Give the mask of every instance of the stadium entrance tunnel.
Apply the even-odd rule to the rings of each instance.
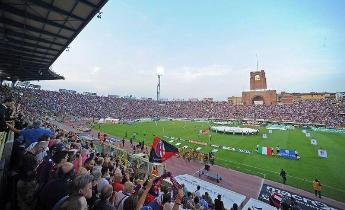
[[[252,99],[252,104],[255,105],[263,105],[264,103],[264,98],[261,96],[254,96]]]

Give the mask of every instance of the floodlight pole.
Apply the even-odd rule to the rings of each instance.
[[[160,76],[162,75],[158,74],[157,73],[158,78],[157,91],[157,101],[159,101],[160,93]]]

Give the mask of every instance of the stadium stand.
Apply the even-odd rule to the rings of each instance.
[[[224,205],[220,194],[214,201],[206,192],[202,195],[184,187],[180,190],[172,183],[163,183],[162,179],[166,174],[158,177],[150,176],[150,170],[144,173],[129,163],[129,158],[123,154],[107,152],[98,148],[105,148],[105,143],[79,139],[75,133],[64,129],[51,122],[48,117],[66,115],[99,118],[108,116],[125,120],[131,120],[141,118],[184,118],[193,119],[198,118],[237,119],[252,118],[283,122],[322,124],[328,127],[342,127],[345,123],[344,114],[345,106],[343,102],[337,103],[327,100],[302,101],[286,105],[258,106],[235,106],[225,102],[201,101],[155,101],[108,97],[0,86],[0,99],[2,103],[0,139],[0,209],[18,209],[22,210],[33,209],[42,210],[83,209],[117,209],[122,210],[145,209],[153,209],[158,206],[165,210],[190,209],[221,209]],[[107,0],[81,0],[59,1],[36,0],[28,2],[16,1],[1,1],[0,33],[2,38],[0,44],[0,80],[18,81],[64,79],[55,73],[49,68],[59,56],[89,22],[100,10]],[[216,174],[206,172],[205,175],[218,181],[220,177]],[[57,16],[61,19],[53,21]]]
[[[69,206],[76,205],[88,205],[92,208],[98,209],[102,206],[109,209],[123,209],[148,208],[153,205],[170,206],[165,209],[178,209],[180,204],[187,208],[201,209],[202,205],[213,206],[221,201],[206,200],[206,195],[197,198],[192,189],[177,190],[170,186],[168,191],[162,186],[160,191],[155,191],[153,187],[149,187],[153,182],[145,181],[150,173],[139,171],[121,156],[107,152],[96,151],[101,146],[86,140],[81,141],[73,132],[68,132],[47,121],[47,116],[70,115],[84,117],[114,116],[123,119],[134,119],[142,117],[174,117],[178,118],[217,117],[248,117],[254,114],[276,120],[287,119],[294,122],[311,123],[322,123],[332,127],[344,125],[344,119],[336,114],[345,108],[343,103],[334,103],[330,100],[304,101],[289,105],[276,105],[267,107],[233,106],[223,102],[210,102],[170,101],[160,102],[119,98],[113,98],[28,89],[1,86],[0,91],[3,100],[13,98],[17,103],[8,107],[10,112],[9,116],[16,117],[14,125],[6,124],[14,134],[9,141],[14,141],[10,174],[8,174],[10,186],[5,190],[13,204],[17,201],[14,208],[23,209],[28,209],[34,206],[38,209],[65,209]],[[39,132],[40,136],[27,135]],[[37,121],[42,122],[41,126]],[[318,109],[314,109],[316,105]]]
[[[267,106],[252,106],[232,105],[226,102],[194,101],[164,101],[160,102],[149,100],[141,100],[122,98],[117,98],[98,96],[91,96],[79,94],[74,94],[51,91],[27,89],[21,89],[13,89],[13,93],[29,111],[41,114],[52,114],[57,116],[60,114],[67,114],[73,116],[103,118],[107,116],[120,119],[157,118],[167,117],[168,118],[186,118],[190,119],[201,118],[232,119],[256,118],[276,122],[291,122],[297,124],[311,124],[322,125],[328,127],[343,127],[345,124],[345,117],[339,113],[345,112],[345,105],[343,102],[335,102],[329,99],[321,100],[309,100],[296,102],[292,104],[275,105]]]

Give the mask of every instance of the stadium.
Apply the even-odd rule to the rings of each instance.
[[[198,71],[193,75],[188,67],[182,79],[175,73],[167,74],[162,66],[157,66],[153,81],[144,81],[144,70],[133,73],[126,71],[118,74],[126,74],[125,80],[120,76],[112,81],[98,73],[106,70],[97,66],[90,69],[90,77],[84,82],[87,70],[74,74],[80,64],[67,66],[68,78],[54,72],[51,66],[64,66],[73,59],[67,59],[70,49],[86,55],[76,63],[91,62],[87,54],[93,54],[103,63],[109,53],[103,44],[110,45],[106,36],[99,40],[97,36],[83,36],[84,32],[91,33],[88,28],[102,31],[100,22],[105,21],[105,28],[116,27],[108,23],[115,20],[106,15],[128,15],[162,36],[166,33],[155,28],[148,14],[142,12],[145,8],[139,3],[117,3],[104,0],[49,0],[27,1],[1,1],[0,99],[2,104],[0,111],[0,209],[13,210],[87,210],[109,209],[118,210],[155,209],[160,210],[195,209],[199,210],[248,209],[345,209],[345,176],[343,172],[345,160],[345,93],[336,90],[313,92],[299,92],[286,80],[274,84],[284,85],[289,92],[268,88],[270,82],[280,77],[272,71],[259,69],[258,58],[256,67],[251,67],[228,79],[236,85],[237,96],[232,96],[222,100],[215,99],[224,88],[217,85],[207,85],[214,75],[223,77],[223,71],[215,68],[213,73]],[[128,83],[138,97],[113,95],[106,87],[108,83],[120,89]],[[178,88],[190,99],[171,99],[164,99]],[[87,51],[83,46],[74,45],[80,38],[100,52]],[[140,97],[148,84],[154,87],[154,97]],[[184,84],[185,76],[187,83],[201,83],[198,91]],[[202,97],[197,97],[203,86],[212,90]],[[127,13],[112,14],[115,4]],[[134,61],[119,62],[122,68],[123,63],[140,68]],[[99,87],[109,91],[106,96],[98,93]],[[48,89],[49,84],[58,84],[58,90]],[[87,92],[77,86],[85,84],[90,87]],[[145,57],[148,52],[138,54],[146,59],[156,59],[152,56]],[[91,42],[101,43],[102,47],[97,49]],[[135,76],[143,86],[136,86]],[[219,77],[213,84],[223,84]],[[294,75],[289,80],[300,80]],[[306,81],[301,87],[311,85]],[[109,39],[113,40],[115,35],[109,35]],[[67,83],[53,83],[61,80]],[[158,17],[165,17],[162,12]],[[102,54],[99,58],[94,54]]]

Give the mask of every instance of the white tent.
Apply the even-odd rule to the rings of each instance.
[[[119,123],[119,119],[111,118],[112,117],[108,117],[104,119],[104,122],[107,123],[118,124]]]

